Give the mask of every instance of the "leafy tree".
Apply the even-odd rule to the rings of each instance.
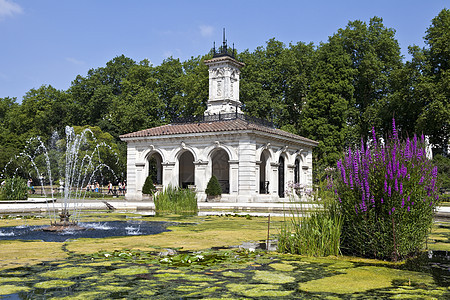
[[[350,22],[345,29],[339,29],[337,33],[332,38],[341,43],[352,62],[352,68],[356,71],[353,75],[354,99],[355,99],[354,105],[358,112],[358,117],[352,125],[357,127],[360,136],[367,137],[369,134],[372,126],[381,127],[381,122],[379,118],[379,112],[380,106],[386,97],[392,92],[392,88],[390,80],[391,74],[402,66],[402,59],[398,42],[395,38],[395,30],[391,28],[386,28],[382,22],[382,18],[377,17],[373,17],[368,24],[359,20]]]
[[[160,66],[156,67],[155,76],[157,83],[157,87],[156,91],[160,100],[164,103],[165,107],[163,121],[164,123],[168,123],[175,117],[181,117],[179,112],[179,108],[177,99],[182,96],[182,86],[181,79],[183,75],[183,68],[182,64],[179,59],[175,59],[171,57],[165,59]]]
[[[316,167],[321,164],[328,166],[334,163],[339,158],[344,146],[352,140],[353,133],[350,124],[354,123],[355,114],[354,110],[354,88],[352,81],[355,71],[352,67],[352,62],[350,57],[345,51],[341,43],[337,42],[332,38],[329,43],[323,44],[317,51],[316,56],[317,66],[315,70],[316,75],[311,85],[311,91],[308,96],[302,114],[300,134],[320,142],[315,152],[315,157]]]
[[[9,129],[14,132],[16,132],[25,139],[36,136],[40,136],[45,140],[49,138],[54,131],[61,128],[61,124],[64,124],[66,120],[68,98],[66,92],[57,90],[51,86],[44,85],[37,89],[31,89],[24,97],[21,105],[16,109],[12,110],[9,120]]]
[[[419,60],[423,59],[423,67],[422,71],[424,76],[420,77],[415,86],[420,92],[425,102],[422,112],[417,121],[417,129],[425,134],[430,136],[430,141],[435,147],[435,152],[447,154],[450,137],[450,43],[450,9],[444,9],[432,20],[432,24],[428,29],[424,38],[428,48],[423,49],[423,55],[421,51],[415,52],[415,57]]]

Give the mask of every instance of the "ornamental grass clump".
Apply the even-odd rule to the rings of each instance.
[[[190,213],[194,214],[198,212],[197,199],[195,191],[188,189],[184,189],[177,187],[172,187],[170,184],[166,189],[156,195],[154,200],[155,206],[155,211],[158,213],[172,213],[179,214]]]
[[[380,143],[376,137],[375,130],[372,129],[373,139],[369,146],[361,142],[361,149],[349,149],[344,158],[338,161],[337,166],[338,175],[333,187],[338,203],[338,211],[343,215],[343,223],[341,241],[341,249],[347,253],[360,256],[396,261],[414,255],[423,248],[429,231],[432,225],[434,210],[439,200],[437,183],[437,169],[426,156],[424,137],[418,138],[415,134],[412,139],[400,140],[393,119],[393,135],[384,143]]]
[[[336,206],[334,203],[333,195],[324,187],[325,183],[321,182],[315,191],[311,189],[298,184],[290,184],[288,188],[288,195],[293,203],[297,195],[302,200],[308,200],[309,204],[313,206],[308,209],[305,204],[301,201],[295,204],[291,209],[291,216],[285,216],[285,220],[282,224],[278,238],[278,243],[277,248],[279,252],[312,256],[319,256],[340,255],[340,241],[342,217],[336,213]]]
[[[28,189],[26,181],[24,179],[17,177],[12,177],[14,178],[10,178],[6,179],[0,188],[0,200],[26,200],[28,197]]]

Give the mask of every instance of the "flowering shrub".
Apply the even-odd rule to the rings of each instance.
[[[437,170],[426,157],[424,137],[419,139],[416,135],[411,139],[400,141],[393,119],[393,136],[384,144],[380,143],[372,129],[373,139],[370,147],[361,142],[361,149],[349,149],[344,158],[337,163],[337,177],[334,183],[333,187],[338,203],[338,209],[343,217],[343,224],[341,240],[341,249],[349,253],[361,256],[395,260],[404,258],[422,249],[432,224],[434,210],[438,202]]]

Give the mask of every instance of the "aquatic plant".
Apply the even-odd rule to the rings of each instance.
[[[322,209],[310,212],[306,210],[301,201],[291,210],[291,216],[285,218],[280,230],[277,247],[279,252],[316,256],[340,255],[340,240],[342,219],[340,215],[336,213],[336,208],[334,204],[333,197],[328,190],[323,187],[325,183],[321,183],[316,191],[296,184],[289,184],[289,196],[291,200],[294,199],[293,194],[310,199]]]
[[[154,200],[155,206],[155,211],[158,213],[197,213],[198,211],[197,200],[196,193],[189,189],[185,189],[174,187],[170,185],[166,189],[156,195]]]
[[[402,259],[418,252],[423,247],[432,224],[434,210],[439,201],[437,181],[437,169],[426,156],[426,147],[424,137],[418,138],[415,134],[412,139],[400,140],[394,120],[393,121],[393,134],[383,143],[377,139],[374,128],[372,132],[372,140],[370,144],[365,144],[362,140],[360,149],[349,148],[344,158],[337,162],[337,177],[334,183],[333,188],[337,201],[339,213],[343,215],[342,242],[341,247],[348,253],[359,256],[395,260]]]
[[[25,180],[19,177],[14,177],[12,178],[7,178],[2,185],[0,189],[0,200],[26,200],[28,197],[28,188],[26,183]]]

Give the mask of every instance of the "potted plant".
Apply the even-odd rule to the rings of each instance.
[[[207,195],[207,201],[212,202],[219,201],[221,198],[222,190],[220,185],[216,176],[213,175],[209,181],[206,188],[205,192]]]
[[[147,177],[144,184],[142,189],[143,199],[152,199],[152,197],[156,190],[156,188],[153,183],[151,176],[147,176]]]

